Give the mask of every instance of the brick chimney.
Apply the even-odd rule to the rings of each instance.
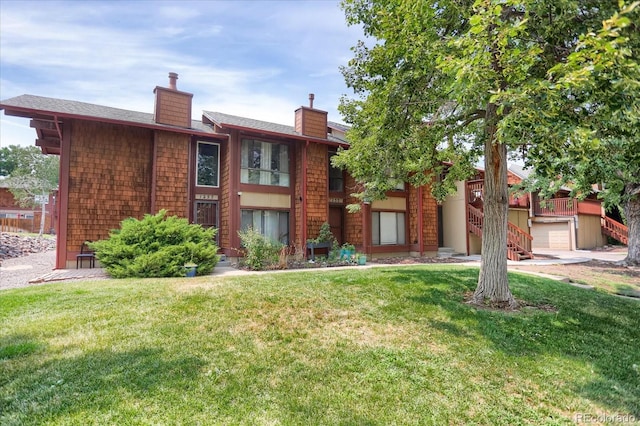
[[[177,84],[178,74],[171,72],[169,74],[169,88],[157,86],[154,90],[155,98],[155,103],[154,118],[156,123],[191,128],[192,99],[194,94],[183,92],[177,90]]]
[[[314,95],[312,92],[309,96],[309,107],[302,106],[295,111],[295,131],[303,135],[325,139],[327,138],[327,112],[319,110],[313,108]]]

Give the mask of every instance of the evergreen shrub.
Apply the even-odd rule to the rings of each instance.
[[[215,243],[216,228],[205,229],[196,224],[189,224],[188,219],[168,216],[165,209],[154,215],[146,214],[143,219],[128,218],[122,221],[120,229],[112,230],[108,239],[89,243],[90,248],[94,250],[97,258],[111,276],[115,278],[140,277],[185,277],[184,265],[188,263],[198,264],[196,275],[210,274],[219,260],[218,247]]]

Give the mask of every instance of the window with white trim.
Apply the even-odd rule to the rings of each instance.
[[[197,170],[196,185],[206,187],[219,187],[219,144],[206,142],[198,141],[197,146]]]
[[[278,241],[284,244],[289,244],[289,212],[285,211],[269,210],[257,210],[241,209],[241,228],[244,230],[250,227],[264,236],[273,240]]]
[[[406,241],[405,212],[372,212],[372,245],[404,245]]]
[[[283,144],[271,143],[257,140],[243,139],[241,147],[241,183],[249,184],[268,185],[285,187],[289,187],[290,183],[289,168],[289,154],[288,146]]]

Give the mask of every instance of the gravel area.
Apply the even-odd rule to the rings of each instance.
[[[54,249],[38,253],[30,254],[26,256],[8,259],[3,260],[0,270],[0,290],[12,288],[22,287],[30,285],[29,281],[34,280],[46,274],[50,273],[54,270],[56,253]]]

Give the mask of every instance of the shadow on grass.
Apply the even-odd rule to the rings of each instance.
[[[0,398],[0,423],[5,424],[37,423],[72,416],[77,412],[90,410],[96,412],[108,413],[112,408],[122,404],[129,404],[128,397],[140,400],[150,397],[156,389],[171,388],[187,388],[189,383],[198,374],[203,362],[195,357],[172,357],[161,349],[143,349],[121,352],[106,350],[83,353],[75,357],[54,359],[35,366],[26,359],[7,372],[13,379],[3,380],[2,384],[4,397]],[[9,341],[25,341],[22,336],[9,337]],[[29,343],[38,347],[38,342],[27,339]]]
[[[481,335],[493,344],[496,349],[511,357],[525,356],[529,357],[544,354],[578,360],[593,367],[594,372],[593,379],[588,382],[572,383],[573,391],[588,399],[596,401],[616,411],[623,407],[627,413],[640,419],[640,315],[640,306],[637,301],[629,301],[602,293],[582,290],[566,284],[520,274],[510,274],[510,286],[516,298],[530,305],[516,312],[505,312],[480,309],[464,303],[464,293],[476,289],[478,269],[448,269],[435,270],[431,269],[397,269],[386,274],[389,280],[399,285],[419,282],[417,295],[408,296],[411,302],[428,305],[436,305],[445,310],[452,321],[452,325],[433,324],[437,328],[450,332],[453,336]],[[553,305],[556,311],[539,310],[534,307],[541,305]]]
[[[7,360],[29,355],[33,353],[38,352],[47,346],[27,335],[17,335],[5,336],[0,339],[0,361]],[[0,379],[0,384],[2,384],[4,380]]]

